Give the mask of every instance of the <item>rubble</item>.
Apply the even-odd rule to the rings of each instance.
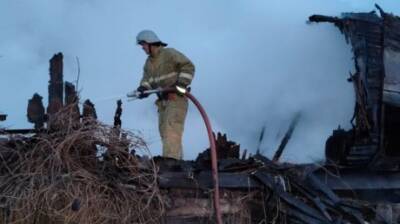
[[[42,100],[43,99],[39,94],[35,93],[32,98],[28,101],[27,116],[29,122],[34,124],[34,128],[36,129],[40,129],[44,127],[45,122],[47,118],[46,119],[45,111]]]
[[[375,219],[376,214],[372,204],[364,201],[342,198],[335,193],[324,180],[324,175],[331,175],[327,172],[323,172],[326,168],[313,164],[306,165],[284,164],[276,163],[259,154],[244,160],[236,157],[219,158],[219,186],[223,190],[221,202],[230,208],[223,211],[225,219],[246,210],[246,217],[241,214],[242,221],[233,223],[360,223],[370,222]],[[159,174],[159,185],[161,189],[168,189],[168,196],[179,189],[186,189],[187,193],[179,198],[171,199],[180,201],[184,198],[190,198],[197,194],[198,203],[204,203],[201,201],[210,197],[206,193],[212,188],[211,175],[211,170],[205,168],[200,158],[191,163],[184,161],[174,161],[174,163],[165,160],[155,162],[162,165]],[[193,211],[192,216],[186,214],[188,204],[172,203],[171,207],[166,206],[166,216],[175,219],[192,219],[196,216],[206,218],[211,222],[211,206],[206,212],[204,207],[202,215]],[[240,209],[236,212],[235,207],[240,203]],[[246,194],[239,196],[240,192]],[[241,198],[240,202],[234,200]]]
[[[0,203],[0,223],[94,223],[159,223],[163,212],[163,203],[156,180],[156,168],[150,163],[146,167],[140,166],[138,158],[126,151],[126,145],[137,151],[143,150],[147,154],[144,141],[140,138],[131,133],[124,132],[129,141],[117,137],[111,127],[97,123],[64,123],[71,114],[59,112],[56,117],[65,121],[54,121],[64,126],[50,133],[42,132],[30,137],[20,138],[10,137],[8,141],[0,141]],[[97,154],[99,148],[104,150],[103,154]]]

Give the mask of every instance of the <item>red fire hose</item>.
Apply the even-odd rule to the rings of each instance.
[[[205,111],[201,104],[199,102],[187,89],[179,87],[174,88],[156,89],[152,90],[144,91],[144,93],[148,94],[164,92],[177,92],[183,94],[192,101],[199,111],[201,115],[206,126],[207,131],[210,144],[210,148],[212,171],[214,190],[214,198],[213,202],[214,202],[215,215],[217,220],[217,224],[223,224],[222,219],[220,206],[219,201],[220,196],[219,195],[219,186],[218,171],[217,158],[217,154],[214,136],[213,136],[211,124]],[[139,91],[135,91],[128,95],[129,98],[130,96],[130,100],[138,99],[140,95]]]
[[[207,115],[204,109],[197,99],[189,92],[185,90],[185,96],[192,101],[195,106],[196,106],[200,113],[206,126],[207,131],[210,144],[211,154],[212,172],[214,188],[214,205],[215,213],[217,221],[217,224],[222,224],[221,209],[220,210],[219,197],[220,199],[219,192],[219,186],[218,171],[217,158],[217,154],[214,136],[213,136],[211,124]]]

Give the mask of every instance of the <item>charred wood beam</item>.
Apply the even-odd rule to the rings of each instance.
[[[117,102],[117,108],[115,112],[114,119],[114,124],[113,131],[117,139],[121,138],[121,142],[126,142],[126,144],[120,146],[126,148],[126,151],[129,151],[129,140],[128,142],[126,133],[123,133],[121,137],[121,129],[122,123],[121,119],[122,111],[122,102],[123,101],[119,100]],[[134,154],[136,153],[135,150],[132,150],[131,153]],[[115,141],[118,142],[120,141]]]
[[[302,167],[306,169],[299,168],[293,173],[294,169],[279,172],[271,166],[267,166],[270,162],[267,161],[265,169],[259,169],[254,173],[254,177],[259,180],[262,184],[269,189],[284,202],[281,212],[283,212],[290,219],[302,220],[300,223],[331,223],[338,218],[338,215],[343,218],[343,221],[337,223],[362,223],[362,212],[367,208],[364,206],[355,206],[354,208],[350,208],[342,202],[330,188],[307,171],[307,167]],[[299,178],[306,174],[307,172],[308,174],[304,179]]]
[[[86,120],[95,119],[93,120],[97,119],[97,114],[95,109],[95,105],[88,99],[84,102],[83,106],[83,110],[82,114],[84,122]]]
[[[357,126],[363,130],[367,131],[371,130],[371,125],[369,120],[368,117],[367,109],[365,103],[366,95],[365,97],[365,92],[363,88],[362,80],[360,79],[360,75],[359,73],[355,73],[354,75],[350,74],[350,78],[348,80],[353,83],[353,86],[355,91],[356,99],[356,103],[353,118],[352,116],[351,122],[354,128],[353,120],[357,118]]]
[[[274,163],[268,158],[258,153],[252,157],[255,161],[260,163],[267,167],[272,167],[274,169],[278,169],[284,166],[279,166],[279,164]]]
[[[291,169],[295,169],[299,167],[299,165],[288,163],[276,163],[271,160],[268,158],[260,154],[257,154],[251,157],[250,158],[261,164],[263,166],[269,170],[273,170],[277,172],[282,172]]]
[[[307,187],[304,182],[305,181],[301,181],[296,178],[295,178],[291,180],[291,188],[290,186],[291,192],[293,192],[300,193],[303,200],[308,200],[310,204],[314,205],[314,207],[318,209],[321,213],[323,215],[330,221],[332,221],[333,220],[331,215],[329,214],[328,209],[332,210],[335,205],[333,202],[323,197],[321,197],[317,194],[316,189]]]
[[[79,99],[78,96],[77,92],[74,85],[73,84],[69,82],[65,82],[65,103],[66,105],[70,105],[78,102]]]
[[[256,163],[252,160],[243,160],[232,158],[228,159],[218,160],[218,168],[220,172],[233,172],[248,171],[252,169],[256,169],[260,167],[260,164]]]
[[[301,113],[297,113],[293,119],[287,131],[278,148],[275,153],[273,158],[273,162],[277,162],[281,156],[283,152],[283,151],[290,139],[294,130],[296,127],[299,121]]]
[[[159,186],[162,188],[172,188],[195,189],[203,189],[205,190],[213,188],[212,177],[212,172],[203,171],[196,175],[191,176],[184,172],[163,172],[158,175],[159,179]],[[259,183],[251,178],[250,175],[243,173],[219,173],[219,187],[227,189],[260,189],[263,187]]]
[[[266,126],[264,124],[261,130],[258,142],[257,151],[255,152],[260,153],[260,148],[263,141],[263,140],[265,133]]]
[[[342,20],[340,18],[336,17],[327,16],[321,15],[313,15],[309,17],[309,22],[314,22],[318,23],[321,22],[326,22],[333,23],[338,27],[341,29],[342,25]]]
[[[382,16],[386,15],[385,11],[377,4],[375,4],[375,6],[379,11],[381,15]]]
[[[236,144],[234,141],[229,141],[227,138],[226,134],[222,134],[218,132],[217,135],[216,141],[215,141],[218,154],[218,160],[233,158],[239,159],[240,155],[240,145]],[[210,150],[208,147],[208,149],[198,155],[196,162],[199,166],[201,166],[205,169],[210,168],[210,164],[211,157]]]
[[[46,120],[45,109],[43,105],[42,99],[43,99],[39,94],[35,93],[32,98],[28,101],[27,116],[29,122],[34,124],[35,129],[42,129]]]
[[[123,101],[119,100],[117,102],[117,108],[115,112],[114,119],[114,128],[119,128],[117,129],[121,128],[122,124],[121,118],[122,112],[122,102]]]
[[[240,154],[240,145],[237,145],[235,142],[231,141],[228,140],[226,134],[222,134],[218,132],[217,135],[216,143],[218,154],[219,159],[234,158],[239,158]]]
[[[76,122],[79,122],[80,118],[80,113],[78,104],[79,100],[78,94],[73,84],[69,82],[65,82],[65,102],[66,106],[70,113],[69,115],[72,120]]]
[[[50,70],[49,68],[50,75],[50,79],[48,88],[49,96],[49,101],[48,99],[49,104],[47,109],[47,113],[51,116],[53,114],[54,114],[60,110],[63,106],[63,55],[62,53],[58,53],[53,56],[50,61]]]
[[[321,181],[312,173],[311,173],[307,176],[306,180],[309,186],[311,186],[311,188],[316,189],[320,192],[324,194],[325,196],[331,200],[334,205],[339,204],[341,201],[341,199],[332,191],[333,190]]]
[[[0,121],[5,121],[6,120],[7,116],[6,114],[0,114]]]
[[[314,22],[329,22],[334,23],[339,22],[342,20],[337,17],[326,16],[322,15],[316,15],[318,14],[314,15],[313,15],[309,17],[309,21]]]
[[[38,133],[39,131],[35,129],[0,129],[0,134],[31,134]]]
[[[357,169],[359,170],[341,170],[338,176],[328,175],[322,170],[314,173],[315,177],[323,183],[327,185],[334,190],[346,190],[350,191],[355,190],[369,190],[373,191],[386,190],[400,190],[400,172],[379,172],[375,171],[363,170]]]
[[[322,221],[313,217],[311,217],[301,212],[287,206],[285,206],[282,208],[282,212],[286,214],[288,216],[290,223],[294,223],[311,224],[309,223],[316,224],[324,224],[328,222]]]
[[[280,197],[285,203],[301,212],[305,215],[311,217],[320,221],[323,223],[329,223],[329,219],[328,221],[324,216],[320,214],[320,211],[310,206],[301,200],[289,194],[288,192],[284,191],[283,187],[280,184],[276,183],[273,177],[267,173],[262,171],[257,171],[254,175],[257,179],[267,187],[270,189]]]
[[[241,159],[244,160],[247,158],[247,150],[246,148],[243,152]]]
[[[347,205],[345,204],[347,203],[343,203],[343,204],[341,207],[340,205],[341,213],[346,215],[350,222],[347,223],[354,223],[365,224],[365,219],[364,221],[363,215],[360,211],[360,208],[353,208]]]

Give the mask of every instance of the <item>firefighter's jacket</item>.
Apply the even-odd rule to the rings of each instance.
[[[189,86],[194,76],[195,68],[192,62],[184,55],[180,52],[172,48],[167,48],[161,47],[157,55],[149,56],[146,61],[144,66],[143,77],[140,83],[140,85],[148,89],[164,88],[172,86],[178,83],[179,85]]]

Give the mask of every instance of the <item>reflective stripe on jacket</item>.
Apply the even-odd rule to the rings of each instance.
[[[192,62],[184,55],[178,51],[172,48],[167,48],[161,47],[157,55],[147,58],[144,68],[143,77],[140,83],[140,85],[150,89],[160,88],[159,87],[163,88],[171,86],[178,82],[186,86],[190,85],[194,75],[195,68]]]

